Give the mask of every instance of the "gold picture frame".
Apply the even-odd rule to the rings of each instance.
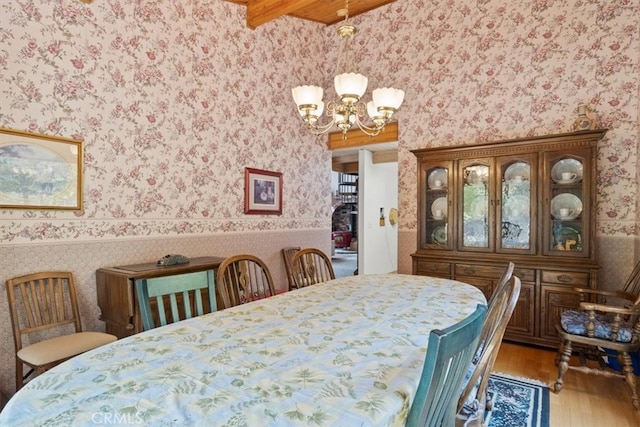
[[[57,210],[82,210],[82,162],[83,156],[82,141],[71,139],[0,128],[0,209]]]
[[[269,214],[282,215],[282,173],[249,168],[245,168],[245,214]]]

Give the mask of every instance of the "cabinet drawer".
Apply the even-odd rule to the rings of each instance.
[[[518,277],[522,282],[535,282],[535,270],[533,269],[521,268],[516,267],[514,270],[513,275],[514,276]]]
[[[588,287],[589,285],[589,274],[587,273],[576,272],[556,271],[542,271],[542,282],[547,283],[561,284],[566,285]]]
[[[489,278],[497,278],[501,277],[505,269],[491,266],[481,265],[456,264],[455,269],[455,276],[473,276]]]
[[[417,261],[416,270],[416,274],[421,275],[434,276],[450,278],[450,264],[443,262],[435,262],[423,260]]]
[[[504,273],[505,269],[493,266],[472,265],[466,264],[457,264],[455,268],[456,277],[461,275],[468,276],[473,276],[491,278],[500,278]],[[519,278],[524,282],[535,282],[535,269],[523,268],[519,268],[515,267],[513,275]]]

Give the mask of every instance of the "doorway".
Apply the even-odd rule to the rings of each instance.
[[[351,173],[333,172],[332,182],[334,183],[332,214],[332,231],[331,235],[332,243],[332,261],[336,277],[343,277],[357,274],[358,236],[358,173]]]
[[[355,147],[348,151],[342,150],[333,153],[332,192],[333,199],[332,210],[332,257],[355,254],[356,271],[362,274],[397,271],[397,225],[395,221],[397,215],[398,195],[397,143],[385,143],[360,149]]]
[[[392,224],[388,217],[390,212],[397,218],[398,192],[398,133],[399,126],[397,122],[390,122],[377,136],[366,136],[358,129],[349,130],[346,135],[341,132],[329,132],[328,147],[332,154],[332,171],[345,174],[355,174],[357,178],[357,226],[352,226],[352,233],[356,232],[357,270],[359,274],[367,274],[381,269],[386,272],[397,270],[397,224]],[[385,163],[393,163],[396,171],[391,175],[385,175],[384,169],[376,166]],[[337,174],[332,175],[336,177],[334,196],[338,193],[338,183]],[[381,216],[385,216],[384,225]],[[388,261],[380,265],[379,261]],[[379,180],[384,174],[386,178]]]

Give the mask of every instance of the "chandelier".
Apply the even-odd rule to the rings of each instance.
[[[346,0],[345,8],[338,11],[338,16],[345,16],[344,23],[338,27],[337,32],[343,41],[343,73],[334,77],[334,85],[339,101],[331,100],[326,105],[326,116],[330,118],[329,122],[324,124],[320,123],[320,119],[325,109],[325,105],[323,101],[323,88],[316,86],[299,86],[292,89],[292,95],[301,116],[308,128],[313,134],[318,135],[329,131],[333,126],[337,126],[342,132],[342,140],[346,139],[348,131],[355,125],[363,132],[370,136],[376,136],[381,132],[403,102],[404,94],[403,90],[391,88],[379,88],[372,91],[372,100],[365,105],[361,100],[367,88],[368,81],[367,77],[361,74],[350,72],[350,42],[357,32],[356,27],[348,22],[348,0]],[[373,123],[368,125],[363,122],[366,112]]]

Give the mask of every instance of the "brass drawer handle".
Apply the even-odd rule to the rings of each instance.
[[[430,271],[434,272],[438,270],[437,266],[433,265],[430,265],[429,268]]]
[[[558,281],[562,283],[570,283],[573,281],[570,275],[558,275],[557,278]]]
[[[463,269],[464,273],[469,274],[475,274],[475,269],[474,269],[470,267],[467,267]]]

